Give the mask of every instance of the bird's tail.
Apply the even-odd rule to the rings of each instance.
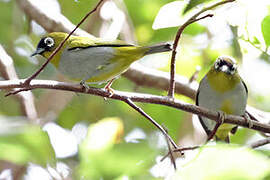
[[[238,126],[236,126],[232,128],[230,132],[231,133],[229,133],[224,137],[217,137],[216,135],[216,141],[222,141],[220,142],[230,143],[230,134],[235,134],[238,129]]]
[[[145,52],[145,55],[156,53],[171,51],[172,50],[171,45],[172,44],[166,43],[162,43],[164,44],[159,44],[151,46],[145,47],[149,49],[149,50]]]

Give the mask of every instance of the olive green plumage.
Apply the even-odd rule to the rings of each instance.
[[[236,62],[230,57],[219,57],[209,71],[201,81],[197,92],[196,101],[196,105],[204,107],[213,110],[218,111],[222,111],[226,114],[240,115],[241,116],[245,114],[246,105],[247,101],[248,91],[244,82],[238,74]],[[229,133],[233,130],[235,126],[230,124],[222,124],[218,129],[215,135],[217,139],[224,141],[229,142]],[[208,136],[210,135],[212,131],[216,124],[216,122],[204,117],[199,117],[201,123]]]
[[[109,41],[98,38],[94,38],[74,36],[70,36],[70,37],[61,49],[53,58],[51,62],[61,73],[74,80],[93,83],[99,83],[108,81],[125,72],[134,61],[138,60],[144,56],[149,54],[170,51],[172,47],[168,44],[163,44],[151,46],[148,47],[131,45],[119,40]],[[54,32],[47,35],[41,39],[37,47],[36,51],[33,55],[39,54],[46,58],[48,58],[51,54],[68,35],[68,34],[60,32]]]

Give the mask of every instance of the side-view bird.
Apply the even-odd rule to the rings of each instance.
[[[196,105],[212,110],[218,111],[220,116],[218,123],[205,117],[199,116],[200,121],[204,129],[208,136],[209,141],[215,134],[216,140],[224,141],[229,143],[230,139],[229,138],[230,133],[236,133],[237,126],[230,124],[222,124],[224,120],[225,114],[229,114],[243,116],[245,117],[246,104],[247,104],[248,91],[246,86],[244,82],[241,78],[238,73],[236,61],[230,57],[222,56],[217,59],[214,64],[209,71],[205,76],[200,82],[196,98]]]
[[[110,85],[115,78],[127,70],[132,63],[146,55],[163,52],[171,51],[171,45],[168,43],[150,46],[137,46],[129,44],[119,40],[109,41],[98,38],[94,38],[74,36],[71,36],[60,50],[53,58],[50,62],[64,75],[74,80],[80,81],[83,86],[85,82],[90,83],[99,83],[110,82],[105,87],[105,89],[111,92]],[[48,34],[40,40],[35,51],[32,56],[39,54],[47,59],[59,45],[68,35],[67,33],[58,32],[54,32]]]

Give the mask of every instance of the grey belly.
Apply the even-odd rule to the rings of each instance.
[[[200,84],[200,92],[198,98],[200,100],[198,103],[199,106],[204,107],[208,109],[218,111],[222,108],[222,103],[229,98],[232,105],[232,109],[234,110],[233,114],[236,115],[244,115],[245,113],[246,106],[247,100],[247,93],[243,84],[239,83],[232,91],[223,93],[219,93],[215,91],[214,91],[210,88],[209,84],[206,83],[206,77],[205,77]],[[207,118],[203,117],[201,117],[201,119],[206,126],[207,126],[209,130],[213,130],[216,124],[216,122]]]

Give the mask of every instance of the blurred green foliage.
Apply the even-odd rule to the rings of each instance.
[[[127,8],[133,24],[135,27],[135,34],[138,39],[140,45],[141,44],[149,44],[150,41],[152,45],[153,44],[158,42],[167,41],[173,39],[177,30],[177,28],[169,28],[157,30],[152,30],[152,26],[154,19],[158,12],[161,7],[165,4],[174,1],[172,0],[166,0],[162,1],[150,0],[144,1],[146,0],[126,0],[124,1],[125,3]]]
[[[45,167],[48,163],[55,166],[56,160],[55,154],[47,133],[42,131],[40,127],[34,126],[24,125],[26,126],[10,127],[10,128],[6,127],[5,133],[1,132],[0,141],[0,159],[12,162],[21,165],[25,165],[29,162],[36,163]],[[14,122],[10,122],[10,124],[15,124]]]
[[[235,146],[219,144],[213,147],[211,146],[205,147],[201,149],[196,158],[189,163],[190,164],[185,165],[184,169],[178,171],[178,172],[173,179],[185,179],[210,180],[223,180],[221,179],[232,180],[240,179],[247,180],[261,180],[265,179],[269,177],[270,171],[270,162],[268,158],[257,152],[249,149],[241,148]],[[194,178],[194,174],[196,171],[196,178]]]
[[[112,118],[106,118],[91,126],[88,131],[88,135],[80,146],[79,156],[80,158],[80,162],[77,174],[77,178],[84,177],[87,179],[98,179],[103,178],[108,179],[112,179],[120,177],[124,175],[131,177],[141,178],[141,177],[145,176],[152,177],[144,170],[150,168],[153,162],[154,157],[158,154],[157,149],[150,147],[148,143],[143,140],[138,143],[116,143],[120,140],[114,139],[119,137],[119,131],[121,131],[122,127],[120,119]],[[103,133],[99,133],[99,132],[103,130]]]

